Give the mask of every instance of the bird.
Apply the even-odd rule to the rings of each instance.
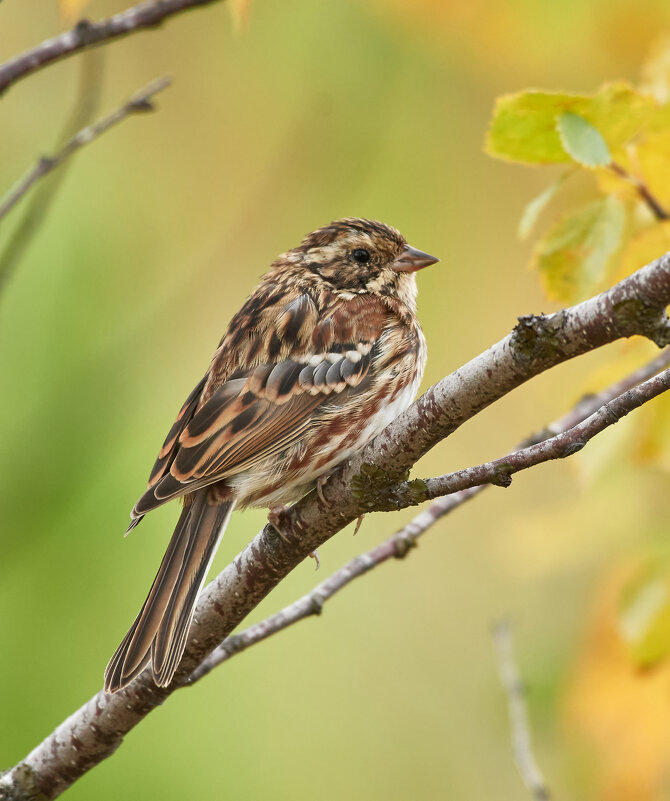
[[[159,687],[169,686],[182,658],[196,603],[213,557],[234,508],[269,507],[271,523],[286,508],[323,482],[336,466],[353,455],[410,405],[417,392],[427,359],[426,343],[416,314],[416,272],[439,260],[410,246],[397,229],[377,221],[354,217],[339,219],[306,235],[298,246],[280,255],[231,321],[204,376],[185,401],[160,450],[146,489],[131,511],[130,532],[149,511],[177,497],[184,501],[181,514],[145,603],[106,668],[104,690],[112,694],[124,688],[151,663],[152,681]]]

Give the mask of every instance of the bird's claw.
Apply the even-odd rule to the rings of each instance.
[[[291,506],[285,505],[271,508],[268,514],[268,522],[274,529],[282,540],[289,545],[290,541],[290,536],[294,528],[301,529],[302,525],[300,520],[297,516],[290,517]]]
[[[287,528],[290,530],[290,526],[287,520],[287,512],[289,507],[285,505],[271,508],[268,514],[268,521],[279,536],[285,543],[289,543],[290,539],[285,532]]]
[[[328,476],[321,476],[316,479],[316,492],[319,499],[326,507],[328,505],[323,492],[323,487],[326,483],[328,479]]]

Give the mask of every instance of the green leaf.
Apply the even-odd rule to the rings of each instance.
[[[566,112],[578,115],[600,132],[613,154],[641,131],[653,128],[657,115],[666,113],[664,107],[659,107],[653,97],[639,93],[626,82],[603,85],[594,96],[530,91],[498,98],[486,140],[485,150],[494,157],[530,164],[568,163],[573,159],[564,147],[555,121]]]
[[[527,239],[535,225],[541,213],[556,193],[564,181],[571,173],[569,171],[564,173],[557,180],[551,184],[525,206],[519,223],[517,233],[520,240]]]
[[[590,293],[593,287],[604,277],[608,263],[621,245],[625,221],[625,211],[622,202],[614,196],[610,195],[582,207],[572,214],[559,221],[537,245],[534,251],[532,264],[539,271],[548,297],[562,302],[571,303]]]
[[[581,116],[573,112],[564,112],[558,117],[557,126],[563,147],[573,160],[587,167],[605,166],[611,163],[612,159],[607,144],[599,131]]]
[[[563,147],[555,125],[556,116],[566,110],[584,110],[588,98],[565,94],[529,91],[518,94],[503,96],[497,100],[492,121],[486,137],[485,150],[492,156],[527,163],[547,164],[569,162],[570,158]]]
[[[670,654],[670,594],[669,577],[658,570],[647,570],[632,583],[622,594],[619,618],[619,628],[622,636],[628,647],[633,658],[639,666],[649,667]]]

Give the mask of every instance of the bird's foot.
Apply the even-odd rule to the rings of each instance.
[[[286,505],[281,505],[283,506],[272,507],[268,514],[268,521],[283,541],[287,543],[290,541],[289,538],[285,532],[287,528],[290,529],[290,525],[287,519],[287,512],[290,507]]]
[[[323,492],[323,488],[327,481],[329,476],[325,475],[326,476],[321,476],[316,479],[316,492],[319,499],[325,506],[329,506],[326,500]]]
[[[360,528],[362,523],[365,516],[365,514],[362,514],[357,518],[355,528],[352,536],[356,536]]]
[[[315,550],[309,553],[309,557],[313,558],[315,561],[315,569],[318,570],[320,566],[320,560],[319,556],[318,551],[316,548]]]
[[[286,543],[290,543],[290,535],[293,531],[294,526],[300,530],[301,526],[300,520],[296,517],[291,519],[290,514],[291,506],[287,505],[283,505],[271,508],[268,514],[268,522],[275,530],[281,539]]]

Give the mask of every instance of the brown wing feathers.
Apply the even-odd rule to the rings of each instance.
[[[229,325],[206,374],[184,403],[159,453],[146,490],[133,509],[131,529],[147,511],[177,496],[184,496],[184,507],[144,606],[107,667],[104,688],[112,693],[128,684],[151,661],[155,683],[165,686],[171,681],[183,653],[197,597],[221,535],[234,506],[290,502],[308,489],[314,478],[367,438],[384,416],[375,417],[382,404],[419,382],[426,353],[415,315],[416,289],[411,271],[436,260],[409,247],[396,230],[377,222],[347,217],[308,235],[299,247],[279,257]]]
[[[165,440],[149,479],[149,486],[153,485],[164,473],[165,469],[169,469],[170,464],[176,453],[179,435],[192,417],[199,403],[201,394],[207,379],[205,375],[191,393],[182,407],[176,419]]]
[[[271,335],[267,327],[258,358],[268,358],[270,350],[287,348],[293,356],[274,363],[267,362],[246,367],[230,362],[226,371],[221,366],[229,357],[225,337],[210,368],[209,380],[198,385],[182,409],[159,456],[146,493],[140,498],[133,511],[133,518],[138,522],[142,515],[168,500],[242,471],[303,436],[306,428],[317,420],[320,406],[327,396],[358,385],[370,369],[372,344],[379,336],[389,316],[389,309],[383,302],[362,304],[357,297],[336,307],[331,315],[314,325],[318,317],[315,304],[308,295],[303,294],[290,302],[275,320]],[[226,374],[237,376],[214,387],[212,376]]]
[[[320,319],[314,299],[303,293],[281,308],[266,307],[269,324],[259,317],[254,336],[245,343],[235,342],[237,332],[223,339],[206,377],[196,386],[179,413],[158,456],[147,489],[134,508],[132,528],[147,511],[176,496],[187,494],[186,504],[146,602],[108,667],[105,686],[109,692],[121,688],[140,672],[151,658],[154,678],[158,686],[169,683],[180,660],[197,597],[222,530],[235,502],[214,500],[207,486],[248,468],[303,439],[311,426],[318,424],[322,410],[333,413],[332,395],[354,390],[370,371],[374,354],[372,348],[388,320],[389,310],[382,302],[362,305],[356,297],[333,308],[331,314]],[[216,483],[218,493],[226,484]]]

